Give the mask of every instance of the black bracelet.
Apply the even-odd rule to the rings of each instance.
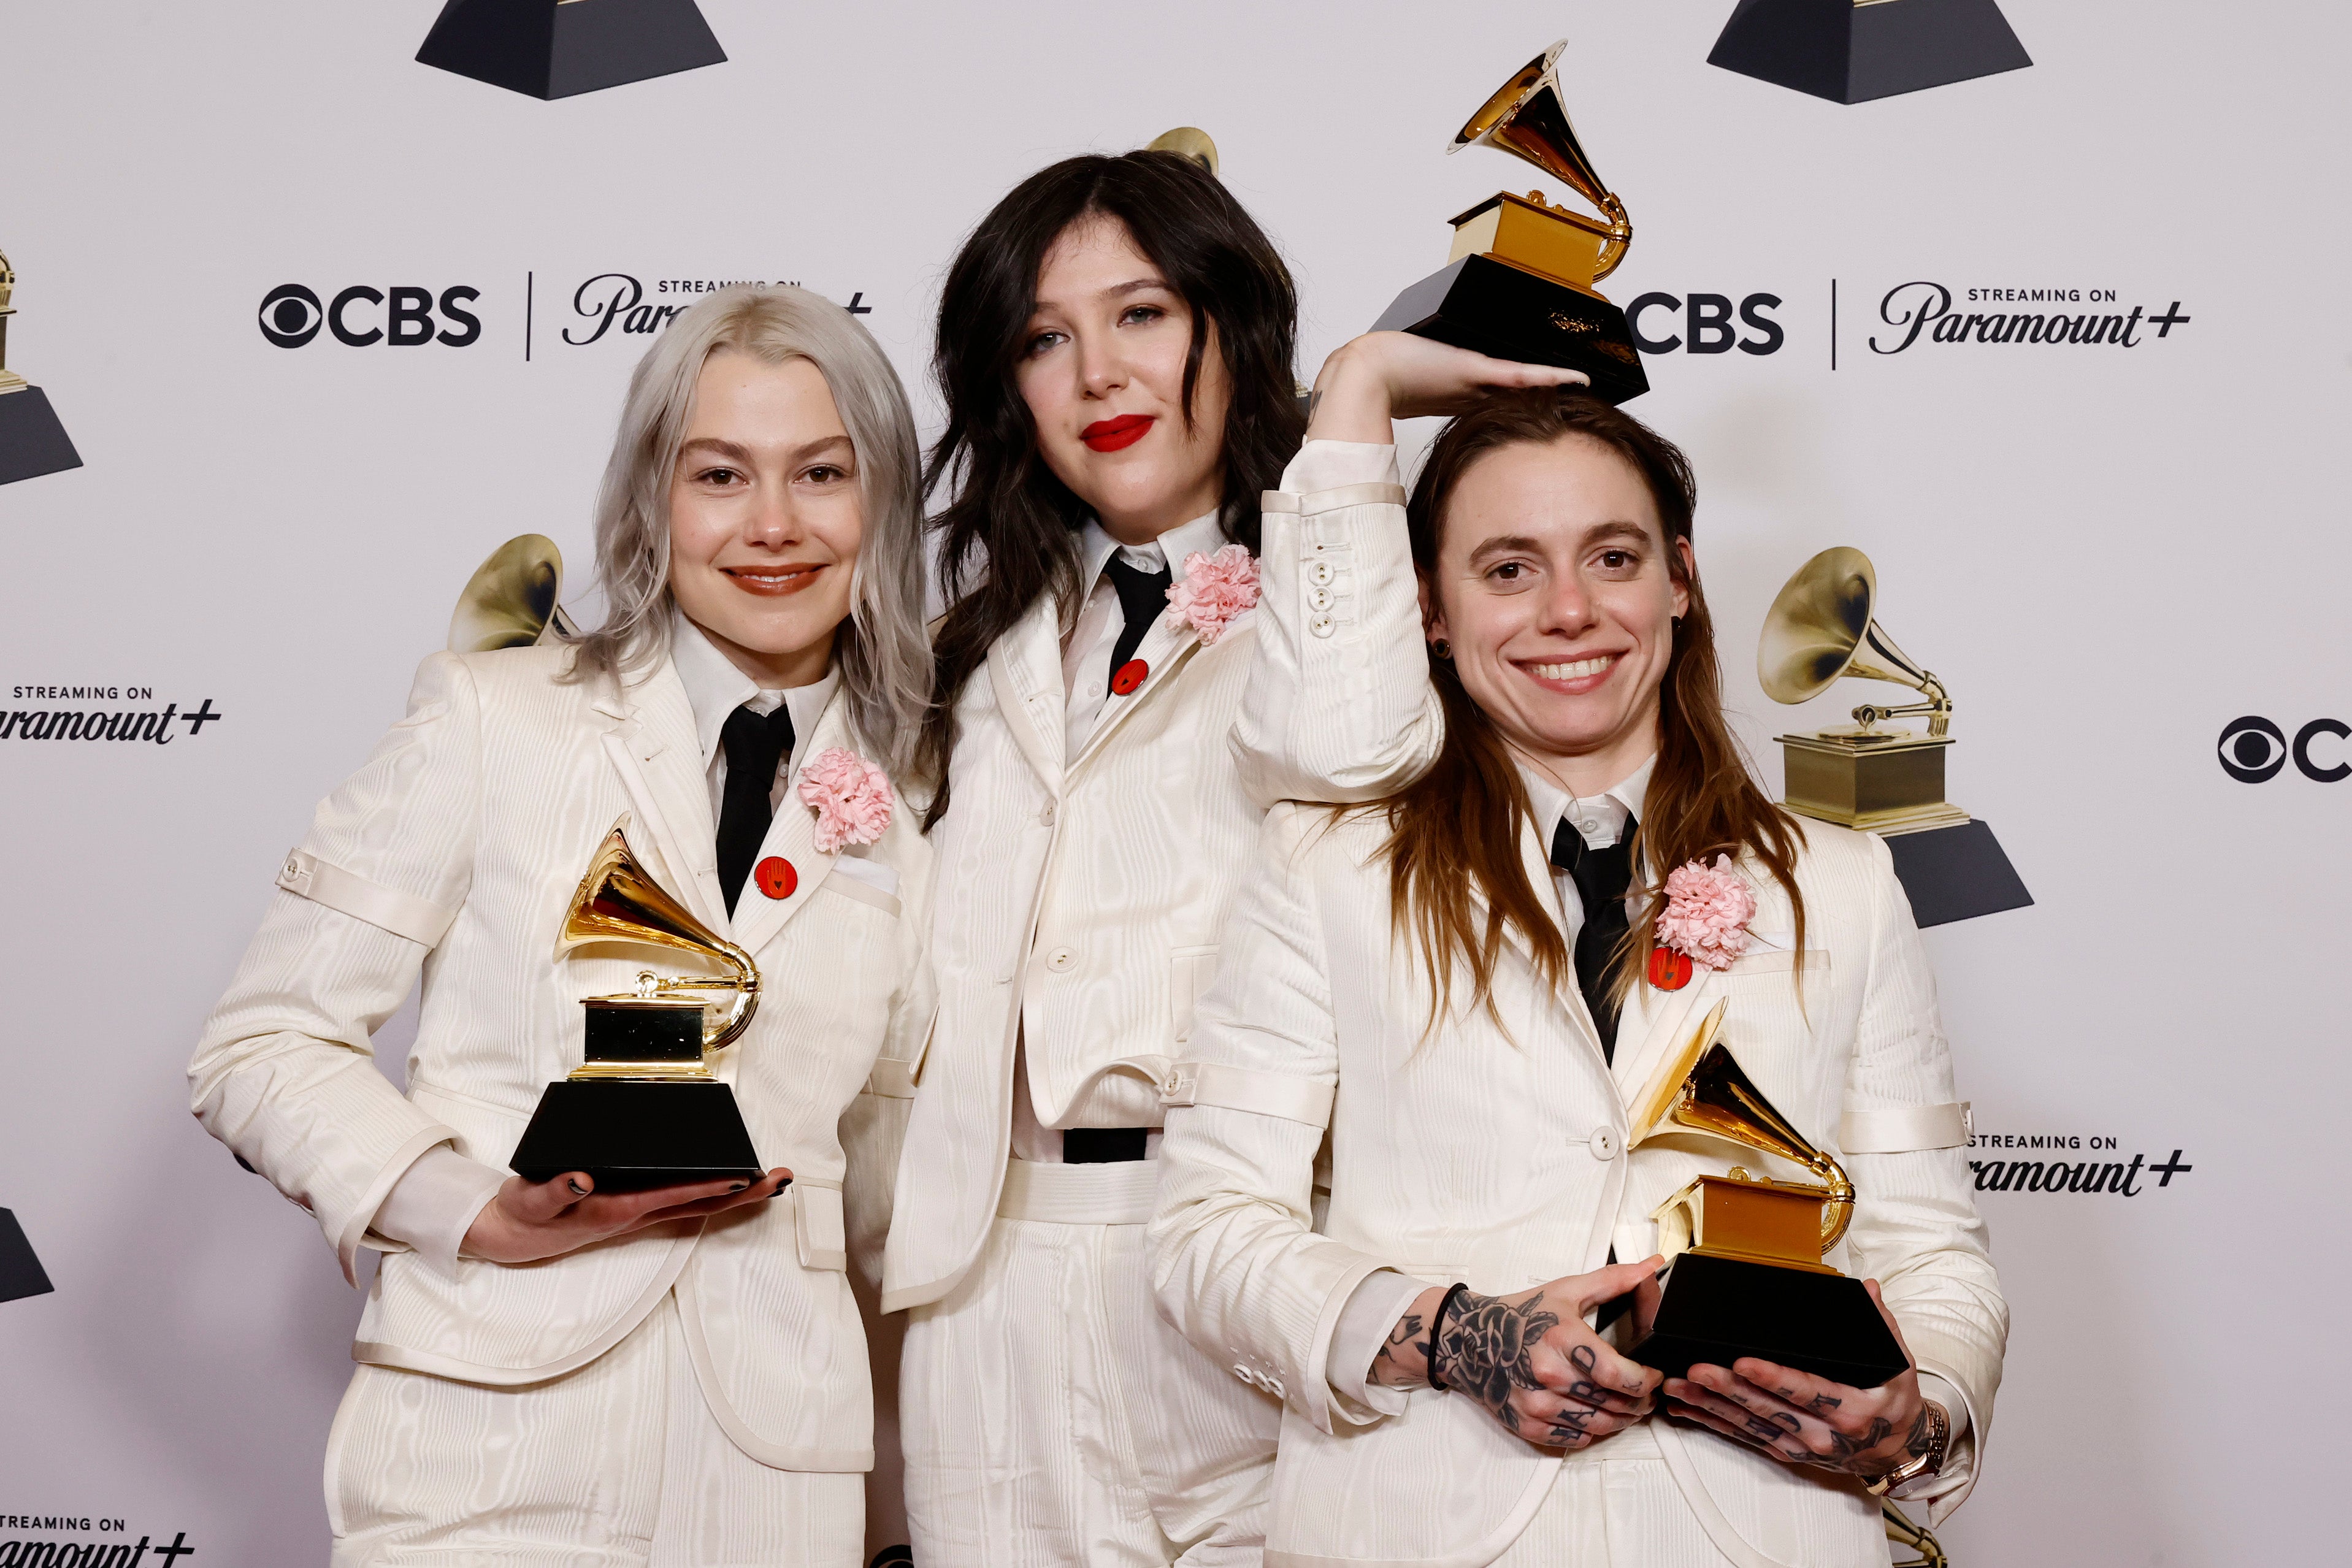
[[[1427,1364],[1427,1382],[1432,1389],[1442,1392],[1448,1391],[1449,1385],[1441,1379],[1438,1373],[1438,1352],[1444,1322],[1459,1296],[1468,1290],[1467,1282],[1457,1282],[1446,1292],[1433,1316]]]

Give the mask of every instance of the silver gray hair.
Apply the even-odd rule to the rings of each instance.
[[[864,517],[862,541],[853,572],[851,617],[837,638],[835,655],[854,727],[903,788],[929,697],[931,663],[925,626],[919,455],[914,422],[902,383],[876,340],[843,308],[799,287],[734,286],[712,293],[673,320],[635,370],[598,501],[594,544],[607,613],[601,628],[575,638],[574,677],[604,673],[625,680],[667,653],[674,601],[669,581],[669,489],[701,370],[713,353],[732,350],[774,365],[806,359],[824,375],[855,450]]]

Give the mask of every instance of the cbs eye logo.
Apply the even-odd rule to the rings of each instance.
[[[2352,727],[2333,718],[2314,719],[2298,729],[2291,742],[2280,727],[2267,718],[2250,715],[2231,721],[2221,734],[2217,753],[2221,768],[2233,779],[2247,783],[2263,783],[2279,774],[2291,759],[2304,776],[2315,781],[2333,783],[2352,776],[2352,763],[2339,761],[2328,766],[2314,759],[2310,752],[2314,741],[2324,736],[2342,739],[2352,737]]]
[[[429,289],[404,285],[383,291],[368,286],[347,287],[324,305],[317,293],[304,285],[287,283],[267,293],[257,314],[260,332],[272,345],[296,350],[311,342],[323,329],[346,346],[419,346],[433,342],[452,347],[468,347],[481,337],[481,319],[465,308],[479,298],[479,289],[461,286],[444,289],[436,298]]]

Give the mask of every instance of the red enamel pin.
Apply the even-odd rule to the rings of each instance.
[[[754,879],[761,893],[772,900],[781,900],[790,897],[796,889],[798,879],[796,870],[787,859],[771,856],[761,861],[754,869]]]
[[[1654,948],[1647,967],[1650,985],[1663,991],[1676,991],[1687,985],[1694,975],[1694,964],[1690,957],[1672,948],[1661,946]]]
[[[1149,674],[1149,667],[1145,660],[1132,659],[1118,668],[1111,678],[1110,689],[1113,694],[1123,696],[1132,694],[1144,683]]]

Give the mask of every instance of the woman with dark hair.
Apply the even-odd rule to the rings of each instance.
[[[1883,840],[1788,816],[1756,787],[1724,720],[1711,623],[1692,548],[1693,483],[1681,452],[1632,418],[1585,395],[1528,392],[1489,397],[1440,436],[1391,541],[1419,579],[1426,617],[1424,677],[1442,734],[1426,772],[1357,806],[1276,808],[1190,1045],[1200,1072],[1234,1075],[1317,1115],[1204,1103],[1170,1114],[1151,1242],[1160,1306],[1198,1346],[1261,1369],[1287,1394],[1266,1557],[1306,1563],[1842,1567],[1887,1562],[1876,1492],[1923,1500],[1939,1520],[1969,1489],[2000,1375],[2007,1320],[1959,1145],[1966,1140],[1925,953]],[[1661,1382],[1591,1322],[1614,1299],[1654,1305],[1658,1205],[1698,1174],[1722,1175],[1727,1148],[1682,1134],[1629,1144],[1629,1107],[1717,1001],[1729,1002],[1721,1037],[1773,1104],[1847,1166],[1861,1197],[1832,1264],[1866,1277],[1914,1365],[1879,1388],[1853,1388],[1748,1358],[1663,1385],[1674,1423],[1652,1422]],[[1371,393],[1318,410],[1318,425],[1376,437],[1388,413]],[[1309,1218],[1319,1149],[1328,1162],[1326,1217]]]
[[[1304,451],[1293,379],[1296,293],[1274,245],[1213,176],[1190,158],[1150,151],[1062,162],[1024,181],[982,222],[950,268],[942,294],[936,367],[950,416],[929,475],[952,497],[939,522],[949,607],[935,629],[936,685],[923,742],[939,893],[932,948],[942,999],[911,1115],[885,1270],[885,1311],[909,1310],[900,1388],[909,1522],[918,1561],[952,1564],[1256,1563],[1281,1389],[1252,1365],[1195,1353],[1155,1313],[1143,1251],[1164,1103],[1245,1097],[1247,1085],[1187,1074],[1184,1043],[1270,800],[1350,786],[1319,775],[1319,759],[1363,756],[1356,652],[1412,639],[1417,620],[1409,571],[1361,584],[1331,542],[1402,495],[1386,447],[1319,444]],[[1434,346],[1439,382],[1561,379]]]

